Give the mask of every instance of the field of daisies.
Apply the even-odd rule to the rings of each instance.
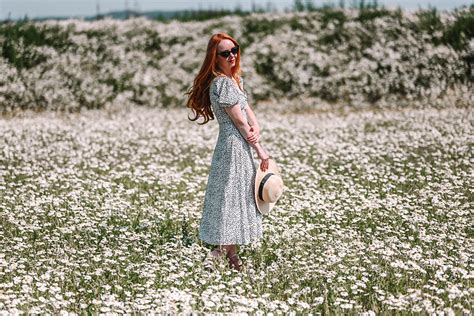
[[[473,110],[463,107],[386,110],[334,111],[286,111],[292,104],[270,104],[255,111],[262,127],[262,144],[279,163],[285,184],[285,192],[269,216],[264,218],[264,239],[239,249],[246,268],[240,275],[222,263],[214,273],[205,271],[202,261],[211,248],[198,240],[198,226],[212,153],[219,128],[215,120],[203,126],[188,122],[186,110],[136,107],[118,111],[92,110],[83,113],[62,115],[50,112],[0,119],[0,311],[103,312],[157,311],[162,312],[337,312],[353,311],[370,314],[397,311],[456,313],[470,314],[472,310],[473,250]]]
[[[235,16],[202,22],[166,23],[137,19],[122,21],[64,21],[0,26],[2,56],[0,62],[0,174],[0,314],[35,313],[180,313],[205,312],[323,314],[401,314],[472,315],[474,266],[473,166],[474,120],[470,63],[474,43],[468,32],[456,42],[451,32],[468,11],[435,15],[382,14],[362,19],[359,11],[342,11]],[[212,248],[198,239],[198,229],[211,160],[219,129],[216,120],[202,126],[188,120],[192,113],[185,107],[183,95],[196,73],[210,34],[223,29],[241,41],[243,75],[252,106],[261,126],[261,142],[280,167],[286,191],[263,222],[264,239],[238,249],[245,268],[241,274],[229,268],[222,260],[212,272],[205,270],[202,261]],[[29,32],[44,34],[33,41]]]

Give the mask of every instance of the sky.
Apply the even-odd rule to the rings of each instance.
[[[294,2],[294,0],[210,0],[0,0],[0,20],[7,19],[9,15],[11,19],[15,19],[22,18],[26,15],[31,18],[35,17],[56,16],[88,16],[97,14],[97,4],[99,5],[100,13],[123,10],[127,7],[130,9],[137,9],[141,11],[164,10],[169,10],[221,8],[234,9],[238,4],[244,10],[250,9],[253,3],[263,7],[270,1],[277,10],[281,11],[292,6]],[[378,0],[378,3],[390,7],[400,6],[404,9],[409,10],[414,10],[421,8],[435,7],[441,10],[449,10],[464,5],[468,5],[472,4],[474,0]],[[322,0],[313,1],[317,6],[332,1]],[[355,0],[345,0],[346,5],[350,5]],[[337,4],[340,0],[334,0],[333,3]]]

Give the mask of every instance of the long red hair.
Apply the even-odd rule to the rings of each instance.
[[[212,80],[221,73],[217,65],[217,47],[220,41],[224,39],[231,40],[235,45],[239,45],[237,41],[229,35],[225,33],[218,33],[211,36],[207,46],[206,56],[199,72],[195,78],[193,85],[189,91],[185,94],[189,95],[186,106],[192,110],[195,116],[194,118],[190,118],[188,114],[188,119],[195,122],[200,116],[204,117],[204,122],[197,124],[202,125],[214,119],[214,115],[212,111],[209,93],[210,85]],[[231,69],[232,75],[240,86],[240,77],[241,73],[240,64],[240,50],[236,57],[235,66]]]

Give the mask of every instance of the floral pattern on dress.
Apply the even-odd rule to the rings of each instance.
[[[240,106],[243,116],[247,119],[246,109],[247,105],[247,93],[239,89],[232,79],[226,76],[218,76],[211,81],[210,95],[211,106],[219,125],[219,133],[212,157],[210,170],[207,183],[199,230],[199,238],[205,242],[213,245],[248,244],[263,238],[262,214],[258,211],[255,200],[254,188],[256,171],[256,167],[250,145],[234,124],[224,108],[236,105]],[[241,78],[241,86],[243,89],[243,79]]]

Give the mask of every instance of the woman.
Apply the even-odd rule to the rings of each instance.
[[[247,102],[247,94],[243,87],[240,65],[240,54],[238,42],[226,33],[216,33],[209,40],[205,59],[190,91],[187,103],[187,107],[192,109],[195,116],[191,121],[197,120],[200,116],[204,117],[204,122],[198,124],[202,125],[213,119],[215,113],[219,126],[219,134],[212,158],[210,171],[208,179],[199,231],[199,238],[209,244],[218,245],[208,256],[215,258],[226,255],[231,268],[241,271],[242,265],[237,253],[237,245],[249,244],[256,239],[262,238],[262,214],[257,210],[254,194],[254,188],[256,169],[250,147],[254,148],[261,161],[260,167],[263,172],[267,170],[269,156],[259,143],[260,127],[254,114]]]

